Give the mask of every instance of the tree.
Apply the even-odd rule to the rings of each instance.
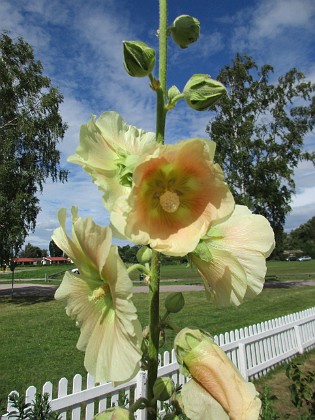
[[[285,235],[285,246],[287,250],[294,249],[298,249],[302,250],[305,255],[308,255],[315,259],[315,215],[305,223],[301,225],[297,228],[291,231],[289,234]]]
[[[14,42],[8,35],[4,34],[0,37],[0,181],[0,259],[6,259],[17,254],[29,232],[35,230],[37,214],[40,210],[39,203],[36,193],[42,190],[45,180],[50,177],[54,181],[66,181],[68,173],[60,168],[60,153],[55,146],[63,139],[66,128],[59,113],[59,106],[64,99],[57,89],[51,86],[50,79],[42,74],[42,66],[40,62],[35,60],[32,47],[21,38]]]
[[[53,240],[51,240],[49,244],[49,252],[51,257],[62,257],[63,255],[63,251],[57,246]]]
[[[274,230],[279,253],[281,249],[281,240],[286,216],[290,210],[291,195],[295,193],[294,171],[300,161],[307,160],[315,162],[315,154],[304,151],[304,137],[314,127],[314,96],[311,103],[311,96],[315,86],[305,81],[304,74],[293,68],[279,78],[275,85],[268,81],[274,69],[269,65],[264,65],[260,69],[250,56],[237,54],[231,66],[227,65],[222,69],[217,79],[226,86],[228,93],[213,108],[217,113],[211,120],[207,128],[210,138],[216,142],[216,159],[223,169],[227,180],[235,197],[236,203],[248,206],[253,212],[264,215],[270,222]]]
[[[28,243],[25,247],[23,251],[20,252],[20,257],[29,258],[40,258],[46,256],[47,256],[47,250],[39,249],[41,248],[31,245],[33,244]]]

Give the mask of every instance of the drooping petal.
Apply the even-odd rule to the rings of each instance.
[[[60,211],[59,216],[62,226],[55,231],[53,237],[57,245],[67,253],[79,269],[80,276],[67,272],[63,280],[56,292],[55,298],[65,301],[67,314],[76,321],[81,331],[77,345],[78,349],[85,352],[85,368],[99,381],[107,380],[118,383],[127,381],[135,376],[140,367],[142,334],[141,326],[137,316],[136,309],[131,300],[132,294],[132,284],[125,267],[119,256],[117,247],[111,246],[111,230],[100,226],[94,223],[91,218],[84,219],[77,217],[77,211],[73,209],[72,214],[73,218],[72,239],[68,237],[65,228],[65,210]]]
[[[209,263],[193,255],[192,255],[191,259],[193,263],[197,268],[201,275],[204,282],[206,293],[209,300],[219,307],[226,307],[232,305],[238,306],[243,301],[247,288],[246,275],[243,268],[239,262],[230,252],[223,250],[211,249],[212,259]]]
[[[254,214],[245,206],[236,205],[232,215],[223,220],[215,221],[203,239],[203,243],[208,247],[212,259],[204,260],[196,252],[191,254],[191,259],[198,269],[204,281],[206,290],[210,298],[218,307],[224,307],[231,304],[240,305],[246,297],[253,297],[260,293],[263,287],[267,269],[265,261],[275,247],[274,234],[268,221],[262,216]]]

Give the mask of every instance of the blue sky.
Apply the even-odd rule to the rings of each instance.
[[[47,250],[52,232],[57,226],[57,212],[59,208],[77,205],[81,216],[92,215],[96,222],[104,225],[108,225],[109,215],[101,205],[101,194],[80,167],[66,162],[67,157],[73,154],[79,142],[79,126],[88,121],[92,114],[99,115],[104,111],[113,110],[119,112],[127,123],[149,131],[155,131],[155,95],[148,86],[148,78],[138,79],[130,77],[123,69],[122,40],[141,40],[158,49],[156,33],[158,26],[158,0],[76,0],[0,0],[0,31],[7,31],[12,38],[21,36],[33,46],[36,58],[40,59],[44,68],[44,73],[50,77],[53,85],[58,86],[64,96],[61,113],[69,128],[59,148],[62,154],[61,164],[70,170],[69,182],[65,184],[47,182],[40,198],[41,212],[38,217],[36,231],[25,240]],[[212,3],[208,0],[169,0],[169,24],[180,14],[189,14],[199,19],[201,26],[201,35],[199,41],[183,51],[169,41],[168,86],[176,84],[180,90],[193,73],[205,73],[215,77],[225,64],[230,64],[236,52],[246,53],[252,56],[258,65],[273,64],[275,78],[296,66],[314,83],[315,79],[315,2],[311,0],[229,0]],[[294,229],[315,215],[315,205],[314,166],[303,162],[296,170],[297,195],[292,200],[293,210],[287,219],[286,230]],[[205,130],[210,117],[208,112],[195,112],[181,102],[168,116],[166,131],[166,143],[190,137],[207,137]],[[310,135],[306,139],[305,146],[308,151],[315,151],[315,135]]]

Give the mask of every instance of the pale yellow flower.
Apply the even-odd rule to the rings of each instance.
[[[61,284],[54,295],[56,299],[65,301],[67,314],[76,321],[81,330],[77,348],[85,353],[84,363],[87,371],[93,375],[97,381],[125,382],[134,377],[140,368],[142,333],[141,325],[137,317],[136,309],[131,300],[133,286],[125,267],[119,256],[117,247],[111,245],[111,228],[98,226],[90,217],[84,219],[78,217],[77,208],[72,207],[72,239],[66,234],[66,210],[62,208],[59,212],[60,227],[56,229],[52,237],[57,246],[61,249],[72,259],[81,274],[74,274],[67,271]]]
[[[192,263],[196,266],[204,281],[206,292],[210,300],[220,307],[231,305],[240,305],[246,297],[253,297],[260,293],[263,287],[266,273],[266,259],[271,253],[275,245],[273,231],[267,219],[262,216],[254,214],[245,206],[236,205],[234,211],[231,216],[222,221],[214,222],[197,248],[190,256]]]
[[[210,395],[221,405],[229,417],[224,416],[221,410],[215,404],[212,408],[217,415],[213,417],[209,416],[209,419],[219,419],[229,418],[232,420],[257,420],[259,416],[261,405],[258,395],[253,384],[245,381],[235,366],[220,347],[216,345],[210,337],[198,330],[193,330],[185,328],[176,336],[174,345],[178,362],[183,368],[183,373],[190,376]],[[206,398],[203,391],[197,401],[193,399],[197,390],[194,385],[190,385],[190,391],[188,394],[185,389],[182,395],[183,404],[189,412],[193,410],[196,413],[202,413],[206,411],[208,405],[212,404],[211,399]],[[202,418],[195,414],[194,419]],[[195,403],[195,408],[191,408],[193,403]]]
[[[110,210],[118,197],[128,194],[130,190],[132,174],[134,168],[144,153],[152,152],[156,146],[155,137],[155,133],[151,132],[146,132],[133,126],[128,125],[118,113],[111,111],[103,113],[97,120],[94,115],[89,122],[81,126],[80,135],[80,144],[77,149],[75,154],[67,158],[71,162],[81,165],[86,172],[90,174],[94,182],[104,193],[103,198],[103,202],[106,209]]]
[[[189,139],[173,145],[161,145],[150,155],[144,156],[142,162],[136,166],[133,177],[133,186],[128,201],[118,200],[111,214],[111,223],[121,234],[137,244],[147,244],[152,248],[167,255],[182,256],[194,250],[200,239],[208,231],[210,224],[231,214],[234,207],[234,200],[224,179],[222,171],[218,165],[213,163],[214,143],[201,139]]]

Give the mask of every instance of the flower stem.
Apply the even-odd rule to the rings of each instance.
[[[159,78],[160,86],[157,90],[156,128],[156,139],[158,143],[164,143],[165,124],[166,116],[166,109],[165,105],[166,95],[166,86],[167,64],[167,0],[159,0],[159,14],[160,18],[159,29]]]
[[[148,348],[149,363],[148,364],[148,380],[147,397],[149,400],[153,400],[153,387],[157,377],[158,364],[159,346],[159,296],[160,274],[160,256],[157,251],[153,251],[151,262],[151,276],[149,297],[150,301],[149,326],[150,330]],[[148,420],[156,420],[156,404],[155,402],[154,411],[148,413]]]
[[[150,290],[149,297],[150,301],[149,326],[150,332],[149,336],[148,351],[149,360],[148,365],[148,379],[147,398],[153,401],[153,387],[157,377],[159,348],[159,333],[160,335],[159,325],[160,321],[159,316],[159,300],[160,278],[160,254],[156,251],[152,251],[151,268]],[[160,85],[156,91],[157,95],[156,110],[156,142],[163,144],[164,142],[165,131],[166,109],[165,104],[166,94],[167,53],[167,0],[159,0],[160,15],[159,36],[159,77]],[[148,420],[155,420],[157,417],[157,405],[155,401],[149,411],[148,409]]]

